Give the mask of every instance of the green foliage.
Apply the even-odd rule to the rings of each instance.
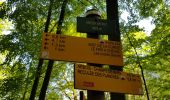
[[[120,14],[125,11],[129,13],[126,22],[120,18],[120,25],[122,36],[123,51],[124,57],[124,71],[141,74],[138,65],[139,60],[143,67],[151,100],[164,100],[170,98],[170,86],[169,69],[170,61],[169,63],[170,55],[170,10],[169,5],[167,0],[164,1],[160,0],[119,0],[119,8]],[[35,74],[37,64],[38,64],[39,55],[41,44],[41,36],[43,32],[45,25],[49,4],[49,0],[8,0],[5,2],[0,4],[0,62],[0,99],[14,100],[23,99],[28,99],[29,97]],[[46,97],[49,100],[75,99],[78,97],[78,91],[74,90],[73,85],[73,64],[66,62],[61,62],[56,61],[54,66],[47,92]],[[86,10],[92,8],[96,8],[100,10],[102,15],[102,18],[106,18],[105,0],[69,0],[66,8],[66,12],[62,27],[62,34],[75,36],[82,37],[86,37],[86,35],[81,33],[76,33],[76,17],[79,16],[83,17]],[[60,13],[61,7],[63,0],[54,0],[54,6],[52,9],[51,23],[49,27],[50,32],[56,33],[57,26]],[[156,27],[152,32],[150,36],[146,36],[145,32],[138,27],[136,23],[143,19],[143,18],[152,17],[153,19],[153,23]],[[40,82],[36,96],[38,97],[43,80],[46,68],[47,62],[45,61],[41,75]],[[141,100],[142,98],[146,98],[146,95],[142,96],[127,96],[128,99],[136,98],[136,100]],[[9,34],[3,34],[1,33],[6,30],[12,32]]]
[[[1,99],[16,100],[16,98],[17,98],[21,97],[21,93],[23,86],[22,84],[25,82],[23,80],[25,77],[23,70],[24,72],[24,66],[20,64],[17,64],[14,69],[9,70],[11,69],[10,68],[6,66],[3,70],[2,68],[1,71],[5,72],[3,74],[3,76],[7,76],[3,78],[5,79],[1,79],[0,82],[1,87],[2,87],[4,88],[0,88],[0,95],[1,93],[0,97],[4,97]]]

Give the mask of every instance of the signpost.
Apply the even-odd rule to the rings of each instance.
[[[98,19],[94,18],[79,17],[77,17],[77,32],[88,33],[103,34],[108,34],[113,31],[114,31],[115,21],[111,20]]]
[[[127,73],[121,71],[117,71],[105,69],[98,67],[90,66],[79,64],[75,64],[74,76],[75,78],[75,88],[80,89],[94,90],[99,91],[104,91],[120,93],[125,93],[139,95],[143,94],[141,78],[140,79],[140,75],[137,74]]]
[[[104,100],[104,92],[99,91],[87,90],[87,100]],[[86,11],[86,18],[91,18],[100,19],[101,17],[100,13],[95,9],[91,9],[91,10]],[[98,33],[93,33],[89,32],[88,34],[87,32],[87,38],[100,39],[100,37]],[[90,63],[86,63],[89,65],[93,65],[97,67],[102,67],[102,65],[100,64]]]
[[[117,17],[115,17],[115,22],[110,16],[114,13],[108,12],[108,20],[104,20],[100,19],[100,15],[93,13],[93,9],[87,13],[92,12],[92,13],[87,15],[86,18],[80,17],[77,18],[77,31],[87,33],[87,38],[75,37],[71,36],[67,36],[59,34],[49,34],[45,33],[43,34],[42,43],[41,53],[40,58],[45,59],[52,61],[52,62],[48,65],[52,67],[53,61],[54,60],[81,62],[88,63],[88,66],[84,65],[76,64],[75,67],[75,88],[82,89],[87,89],[88,100],[104,100],[104,91],[112,92],[111,95],[111,100],[114,99],[124,100],[125,98],[124,93],[132,94],[136,94],[140,95],[143,94],[142,87],[142,83],[139,75],[135,74],[127,73],[121,71],[123,67],[123,63],[122,50],[120,39],[119,25]],[[108,39],[113,41],[99,40],[99,34],[107,34],[109,38]],[[106,70],[102,68],[102,64],[104,64],[112,66],[111,70]],[[108,5],[112,1],[107,0],[107,6],[107,11],[114,6],[112,5]],[[112,70],[117,68],[119,70]]]
[[[123,93],[134,94],[139,94],[139,95],[143,94],[142,87],[142,83],[139,75],[135,74],[127,73],[121,71],[123,67],[122,46],[121,48],[120,37],[119,25],[118,16],[118,7],[117,0],[113,1],[109,0],[106,0],[107,6],[107,14],[108,20],[104,20],[100,19],[100,15],[93,13],[96,11],[89,11],[91,14],[86,15],[86,18],[80,17],[77,18],[77,31],[80,32],[87,33],[88,38],[84,38],[52,34],[43,33],[42,44],[40,59],[43,61],[43,59],[50,59],[47,72],[44,79],[48,81],[43,83],[46,89],[42,88],[43,92],[40,95],[39,99],[45,98],[45,93],[47,88],[50,75],[54,61],[52,60],[61,60],[68,61],[83,62],[88,63],[89,66],[77,64],[75,66],[75,88],[81,89],[85,89],[90,90],[87,92],[88,96],[88,100],[104,100],[104,92],[100,91],[106,91],[111,92],[111,100],[114,99],[124,100],[125,98]],[[113,41],[103,41],[97,39],[102,34],[106,34],[109,36],[109,40],[115,40]],[[119,69],[117,70],[108,70],[101,68],[102,64],[110,65],[113,67],[110,69]],[[59,23],[59,26],[63,20],[61,19]],[[57,33],[60,33],[61,30],[57,30]],[[112,9],[115,7],[117,9]],[[91,39],[95,37],[96,39]],[[33,99],[34,97],[36,95],[33,95]],[[42,63],[44,62],[39,62]]]
[[[58,60],[71,61],[78,62],[82,62],[100,64],[106,64],[110,65],[123,66],[123,62],[122,51],[120,42],[110,41],[102,41],[97,39],[85,38],[69,36],[61,35],[57,34],[51,34],[45,33],[44,32],[42,41],[41,57],[39,57],[43,59]]]

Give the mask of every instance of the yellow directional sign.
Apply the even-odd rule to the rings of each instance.
[[[123,59],[122,54],[121,43],[116,41],[106,41],[95,39],[85,38],[69,36],[52,34],[48,33],[44,33],[43,36],[42,41],[42,45],[40,58],[44,59],[57,60],[71,61],[80,62],[90,63],[103,64],[114,65],[119,66],[123,66]]]
[[[83,65],[79,64],[75,64],[74,76],[75,78],[74,84],[76,89],[85,89],[89,90],[106,91],[110,92],[121,93],[134,94],[139,95],[143,94],[142,84],[141,80],[140,75],[137,74],[127,73],[120,71],[108,70],[98,67]]]

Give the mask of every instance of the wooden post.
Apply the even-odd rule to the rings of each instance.
[[[80,93],[80,100],[83,100],[83,91],[78,92]]]
[[[78,92],[80,93],[80,99],[78,100],[87,100],[85,96],[83,91]]]
[[[95,91],[89,90],[87,92],[87,100],[104,100],[104,92],[99,91]],[[88,10],[86,13],[86,17],[89,18],[99,19],[100,17],[100,16],[99,12],[95,9],[90,9],[92,10]],[[87,38],[90,38],[99,39],[99,34],[97,33],[87,33]],[[100,64],[87,64],[89,65],[98,67],[102,67],[101,66]]]

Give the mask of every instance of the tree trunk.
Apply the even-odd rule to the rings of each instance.
[[[48,66],[46,72],[45,76],[41,90],[39,97],[39,100],[45,100],[46,92],[49,82],[52,70],[52,69],[54,62],[53,60],[49,60]],[[65,11],[67,2],[68,2],[68,0],[64,0],[61,8],[61,11],[58,23],[58,25],[56,34],[61,34],[62,23],[63,23]]]
[[[36,73],[34,82],[32,88],[32,89],[29,100],[34,100],[36,93],[36,92],[38,85],[40,76],[43,63],[43,59],[40,59],[38,65]],[[51,15],[52,10],[53,0],[50,0],[50,5],[49,6],[47,19],[45,24],[45,28],[44,32],[48,32],[48,28],[50,23]]]
[[[115,41],[119,41],[121,40],[120,37],[119,21],[118,10],[118,0],[106,0],[107,8],[107,19],[109,20],[113,20],[117,23],[114,25],[115,29],[114,27],[114,32],[111,32],[109,36],[108,35],[108,40]],[[111,100],[125,100],[125,96],[124,94],[116,93],[110,93],[111,97]],[[111,70],[116,70],[121,71],[123,70],[123,66],[109,66]]]

